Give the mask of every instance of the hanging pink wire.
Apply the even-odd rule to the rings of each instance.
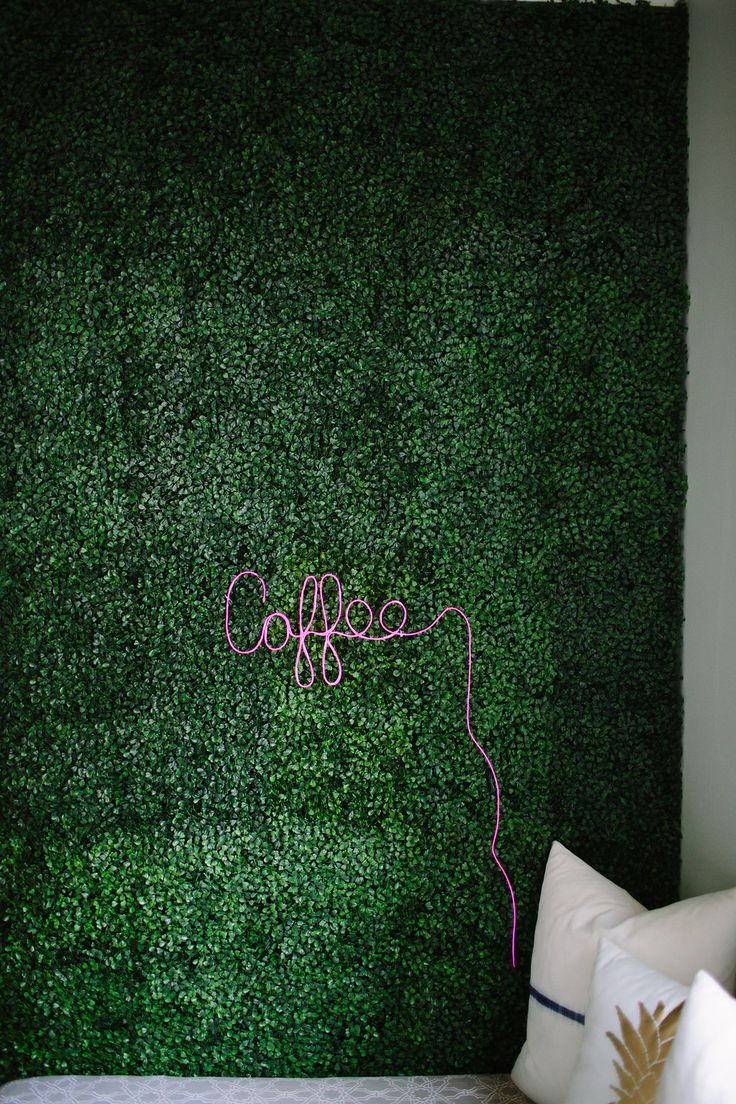
[[[263,644],[271,652],[279,652],[292,640],[298,641],[293,671],[295,680],[301,688],[309,688],[315,680],[315,668],[307,646],[308,637],[322,639],[321,676],[327,686],[337,686],[341,681],[344,669],[332,638],[357,639],[374,642],[422,636],[433,628],[449,613],[455,613],[463,620],[467,635],[467,674],[465,700],[465,717],[467,733],[490,771],[495,791],[495,822],[491,845],[491,855],[508,888],[512,907],[511,959],[515,968],[516,962],[517,905],[513,885],[497,854],[496,847],[500,826],[500,786],[495,769],[487,753],[472,731],[470,718],[473,652],[471,625],[466,613],[457,606],[446,606],[427,626],[414,630],[404,629],[409,615],[405,604],[397,599],[389,599],[379,610],[378,623],[382,631],[380,635],[368,635],[375,620],[374,611],[368,602],[362,599],[352,599],[343,610],[342,586],[338,576],[327,572],[318,580],[314,575],[307,575],[302,583],[298,603],[298,632],[294,629],[288,616],[283,611],[273,611],[264,618],[258,640],[252,647],[243,649],[236,646],[230,632],[230,603],[234,586],[245,577],[253,577],[260,584],[262,604],[266,602],[266,583],[255,571],[246,570],[235,575],[228,586],[225,605],[225,630],[229,647],[239,655],[254,654]],[[330,618],[325,601],[325,583],[329,579],[335,584],[337,600],[335,617]],[[285,633],[284,638],[278,645],[269,641],[269,631],[273,621],[280,621]],[[353,607],[362,607],[368,622],[361,630],[356,628],[351,617]],[[391,629],[386,622],[386,613],[394,607],[400,612],[400,622]],[[327,671],[331,663],[336,670],[336,677],[330,678]],[[303,666],[308,671],[307,679],[302,678]],[[338,628],[343,617],[346,629]],[[319,615],[319,627],[315,627],[315,620]]]

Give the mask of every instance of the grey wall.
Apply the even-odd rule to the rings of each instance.
[[[690,66],[689,99],[690,158],[689,281],[690,288],[688,409],[686,426],[688,493],[685,527],[684,742],[683,845],[682,890],[687,895],[736,884],[736,0],[690,0]]]

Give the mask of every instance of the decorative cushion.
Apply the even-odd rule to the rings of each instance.
[[[672,1050],[664,1068],[656,1100],[658,1104],[733,1104],[736,1099],[736,1003],[709,974],[703,971],[697,974],[685,1006]]]
[[[563,1104],[580,1048],[592,974],[600,938],[604,935],[630,954],[682,984],[690,985],[698,969],[705,969],[730,988],[736,969],[736,889],[705,895],[651,911],[555,841],[551,849],[541,893],[531,965],[531,979],[526,1041],[512,1071],[513,1081],[537,1104]]]
[[[661,973],[648,967],[603,938],[596,960],[582,1043],[565,1104],[624,1104],[654,1104],[659,1080],[676,1032],[681,1012],[689,990]]]

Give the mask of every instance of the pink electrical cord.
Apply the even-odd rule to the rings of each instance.
[[[467,631],[468,652],[465,715],[467,732],[472,742],[481,754],[492,776],[496,796],[495,823],[491,846],[491,854],[507,885],[512,905],[512,966],[516,965],[517,910],[515,893],[510,879],[496,852],[496,846],[500,825],[500,788],[497,775],[489,756],[472,732],[470,718],[472,667],[472,629],[468,618],[463,610],[455,606],[447,606],[425,627],[411,631],[404,630],[408,615],[406,606],[399,599],[389,599],[378,612],[378,623],[383,631],[383,635],[367,635],[375,619],[372,607],[363,599],[352,599],[343,610],[342,586],[339,578],[331,573],[324,574],[319,581],[312,575],[307,575],[302,583],[298,605],[298,632],[294,631],[290,618],[281,611],[273,611],[264,618],[260,635],[255,645],[245,649],[238,648],[233,642],[230,632],[230,602],[233,589],[240,579],[250,576],[258,580],[261,590],[261,602],[266,602],[266,583],[256,572],[247,570],[234,575],[227,590],[225,606],[225,630],[229,647],[239,655],[253,654],[263,644],[271,652],[279,652],[292,640],[298,641],[293,671],[296,683],[303,688],[311,687],[315,679],[315,669],[306,644],[309,636],[322,639],[322,680],[329,686],[337,686],[342,678],[342,664],[332,638],[359,639],[374,642],[389,640],[395,637],[407,638],[421,636],[437,625],[446,614],[453,612],[461,616]],[[324,583],[331,579],[336,587],[337,605],[336,616],[330,621],[325,602]],[[285,631],[284,640],[273,645],[267,636],[273,620],[281,620]],[[351,610],[356,606],[362,606],[369,619],[363,629],[356,629],[351,619]],[[392,630],[385,622],[385,614],[392,606],[401,611],[401,622]],[[336,667],[338,677],[330,679],[327,668],[330,658]],[[306,664],[308,676],[304,682],[299,674],[302,663]],[[318,606],[322,627],[313,628]],[[343,616],[347,630],[337,629]]]

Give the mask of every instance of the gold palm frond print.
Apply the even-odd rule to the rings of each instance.
[[[654,1104],[662,1068],[672,1045],[684,1002],[675,1007],[665,1016],[665,1003],[659,1002],[652,1014],[639,1001],[639,1025],[637,1030],[619,1007],[616,1008],[620,1026],[620,1038],[610,1031],[605,1033],[615,1048],[620,1060],[613,1063],[618,1075],[619,1086],[611,1086],[617,1098],[609,1104]]]

